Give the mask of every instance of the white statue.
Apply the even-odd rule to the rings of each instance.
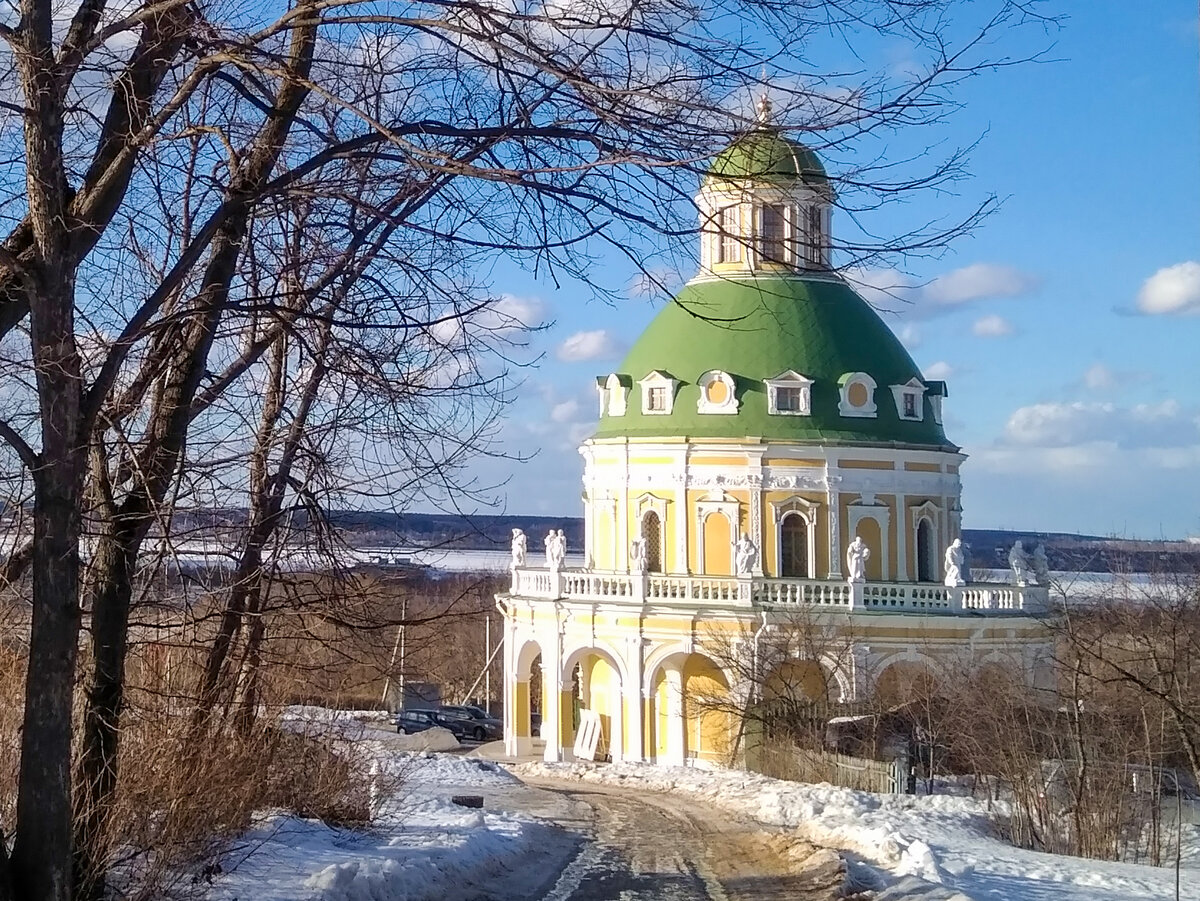
[[[758,549],[755,543],[749,538],[748,534],[743,533],[735,548],[735,566],[736,574],[740,576],[747,576],[752,575],[758,560]]]
[[[526,566],[527,546],[527,538],[523,530],[516,528],[512,528],[511,553],[511,568],[515,569]]]
[[[847,573],[847,581],[851,583],[860,583],[865,582],[865,565],[871,554],[870,548],[865,544],[860,536],[856,536],[847,549],[846,555]]]
[[[1011,570],[1011,579],[1014,584],[1020,587],[1026,587],[1030,581],[1030,564],[1021,540],[1017,540],[1010,551],[1008,559]]]
[[[630,555],[630,568],[633,573],[638,574],[645,574],[647,571],[647,543],[645,538],[640,537],[634,539],[631,544]]]
[[[552,529],[546,538],[548,567],[555,574],[563,568],[566,554],[566,540],[563,530],[559,528],[556,532]]]
[[[967,583],[963,574],[964,555],[961,540],[957,538],[947,548],[944,555],[944,565],[945,573],[944,584],[948,587],[961,587]]]
[[[1039,543],[1034,550],[1032,557],[1032,568],[1038,585],[1043,586],[1049,586],[1050,582],[1049,566],[1046,551],[1043,543]]]

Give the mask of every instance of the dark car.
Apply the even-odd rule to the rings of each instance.
[[[467,721],[461,718],[449,716],[438,710],[422,709],[406,709],[400,711],[397,716],[395,722],[398,732],[406,734],[418,733],[434,727],[444,728],[451,732],[457,740],[461,740],[474,734]]]
[[[473,705],[444,705],[437,710],[449,719],[455,720],[463,724],[466,736],[477,741],[492,740],[498,740],[503,738],[503,724],[501,720],[488,714],[484,709]]]

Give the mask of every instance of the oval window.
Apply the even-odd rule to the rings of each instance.
[[[714,379],[706,387],[706,400],[711,404],[718,405],[726,403],[729,397],[729,390],[727,385],[721,380]]]
[[[854,382],[848,388],[846,397],[849,404],[854,407],[863,407],[868,403],[869,397],[869,393],[867,387],[861,382]]]

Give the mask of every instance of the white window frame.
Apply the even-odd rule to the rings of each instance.
[[[718,238],[716,263],[739,263],[743,262],[745,255],[744,239],[741,220],[741,204],[735,203],[720,207],[717,212],[718,230]]]
[[[877,384],[871,376],[864,372],[856,372],[843,375],[839,381],[839,412],[843,417],[858,418],[876,418],[878,411],[875,396]],[[867,390],[867,403],[861,407],[857,407],[851,404],[849,398],[849,391],[854,384],[862,384]]]
[[[764,380],[767,390],[769,415],[798,416],[811,416],[811,387],[814,381],[792,370],[788,370],[773,378]],[[784,410],[779,408],[778,401],[778,391],[782,388],[799,388],[801,393],[801,410]]]
[[[792,266],[794,261],[792,234],[794,230],[792,226],[792,205],[782,201],[757,203],[756,216],[756,235],[755,250],[759,263]],[[765,232],[766,217],[768,208],[779,209],[781,230],[778,239],[778,246],[782,251],[779,259],[769,257],[765,252],[767,240]]]
[[[916,377],[903,384],[890,386],[894,399],[898,418],[904,421],[922,422],[924,418],[924,396],[926,389],[925,385]],[[905,397],[912,397],[914,402],[915,415],[907,415],[905,408]]]
[[[716,370],[710,370],[702,375],[698,381],[700,392],[697,407],[698,414],[736,414],[741,403],[736,396],[736,385],[732,376],[722,371]],[[707,396],[707,389],[714,381],[726,385],[727,393],[725,401],[718,403],[711,402]]]
[[[668,415],[673,411],[674,397],[678,381],[659,371],[653,371],[639,382],[641,393],[641,405],[642,413],[648,415]],[[650,388],[665,388],[665,408],[661,410],[650,409]]]
[[[715,513],[724,516],[729,524],[730,544],[729,550],[731,567],[736,573],[736,546],[740,537],[741,505],[737,499],[721,490],[714,490],[697,500],[695,509],[696,513],[698,564],[699,574],[706,575],[705,564],[706,535],[705,522],[708,516]],[[755,575],[761,575],[761,552],[756,567]]]
[[[801,496],[795,495],[781,501],[771,503],[775,533],[775,576],[782,579],[783,545],[782,540],[784,519],[789,515],[798,515],[807,522],[806,539],[807,546],[806,551],[808,572],[799,578],[816,578],[816,537],[818,517],[820,505]]]

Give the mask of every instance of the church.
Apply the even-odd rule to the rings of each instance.
[[[1017,551],[1010,581],[990,584],[971,582],[961,549],[960,469],[967,457],[943,431],[947,384],[925,377],[881,317],[831,265],[834,190],[818,156],[774,127],[764,97],[756,125],[712,159],[698,190],[700,269],[648,326],[616,370],[596,378],[599,425],[582,447],[586,567],[565,569],[562,534],[543,537],[514,534],[511,590],[496,599],[504,616],[505,742],[509,756],[541,753],[549,761],[571,759],[584,711],[602,757],[680,765],[728,764],[745,752],[748,738],[736,711],[759,699],[783,669],[834,705],[873,697],[899,701],[916,679],[946,677],[957,665],[992,666],[999,676],[1049,682],[1048,597]],[[798,621],[814,623],[832,640],[782,655],[765,653],[763,637]]]

